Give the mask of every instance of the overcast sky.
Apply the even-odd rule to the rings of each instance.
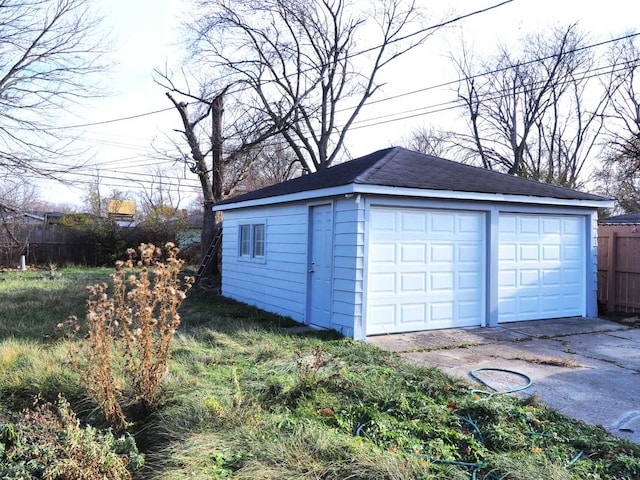
[[[145,181],[154,162],[151,157],[152,145],[160,146],[179,124],[179,118],[164,94],[164,90],[153,81],[153,69],[168,66],[179,70],[182,53],[180,45],[180,22],[188,8],[188,2],[181,0],[100,0],[99,6],[112,30],[114,68],[108,75],[108,96],[92,103],[69,122],[74,125],[98,124],[75,129],[90,146],[89,157],[91,163],[98,165],[105,194],[113,188],[124,190],[127,185],[137,188],[134,180]],[[461,34],[479,53],[492,51],[499,42],[509,43],[528,32],[576,22],[597,41],[605,40],[639,28],[640,4],[637,0],[608,0],[604,2],[589,2],[577,0],[516,0],[494,10],[463,20],[451,28],[441,31],[424,45],[390,67],[382,76],[385,86],[376,99],[380,100],[454,79],[455,73],[445,58],[450,48],[457,46]],[[423,125],[437,127],[456,118],[454,112],[425,114],[417,111],[415,117],[397,121],[361,121],[387,115],[386,120],[412,115],[409,111],[424,105],[432,105],[453,99],[451,89],[437,89],[377,103],[363,110],[360,121],[348,138],[347,149],[354,158],[394,144],[413,129]],[[41,190],[41,199],[53,203],[80,204],[86,186],[81,182],[90,180],[95,170],[88,169],[76,177],[76,187],[48,183]],[[457,14],[469,13],[501,2],[497,0],[449,0],[445,2],[418,0],[438,5],[444,3]],[[182,185],[192,185],[185,191],[198,192],[198,182],[186,171],[188,178]],[[434,21],[442,18],[444,11],[434,12]],[[128,120],[110,121],[132,117]]]

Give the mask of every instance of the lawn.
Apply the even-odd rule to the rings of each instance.
[[[169,362],[156,408],[133,417],[127,429],[145,459],[142,467],[139,456],[127,456],[134,478],[155,479],[207,478],[274,479],[640,479],[640,446],[615,438],[602,429],[563,417],[532,398],[477,395],[472,391],[479,386],[450,378],[437,369],[414,367],[392,354],[329,332],[294,333],[292,321],[229,300],[196,286],[190,291],[181,308],[182,323],[173,340]],[[59,393],[70,403],[58,409],[78,418],[73,431],[78,444],[100,446],[104,459],[111,452],[123,456],[135,451],[130,437],[126,448],[110,437],[101,411],[82,387],[82,373],[72,367],[79,340],[60,338],[55,328],[71,314],[83,319],[87,298],[86,285],[109,280],[109,270],[60,269],[52,280],[46,272],[0,272],[0,442],[1,473],[7,478],[22,478],[7,463],[7,453],[18,444],[34,446],[29,452],[42,461],[44,455],[37,447],[39,440],[61,426],[53,420],[17,431],[17,440],[9,427],[24,418],[50,418],[32,405],[37,396],[44,402],[59,402]]]

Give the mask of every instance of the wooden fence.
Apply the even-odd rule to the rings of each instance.
[[[640,232],[640,227],[626,225],[622,226],[616,226],[600,225],[598,231],[598,300],[600,307],[609,312],[640,312]]]

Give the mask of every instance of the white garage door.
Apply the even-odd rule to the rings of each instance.
[[[504,322],[574,316],[581,316],[585,314],[585,276],[586,256],[584,218],[575,216],[526,215],[520,214],[501,214],[499,221],[499,321]]]
[[[484,285],[485,259],[484,240],[485,236],[484,217],[483,213],[416,209],[399,209],[371,207],[369,219],[369,242],[367,272],[367,297],[366,334],[392,333],[430,329],[480,325],[484,319],[485,292]]]

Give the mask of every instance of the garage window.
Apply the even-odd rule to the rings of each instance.
[[[243,259],[249,259],[264,260],[265,256],[265,223],[257,223],[255,224],[244,224],[239,226],[239,256]]]

